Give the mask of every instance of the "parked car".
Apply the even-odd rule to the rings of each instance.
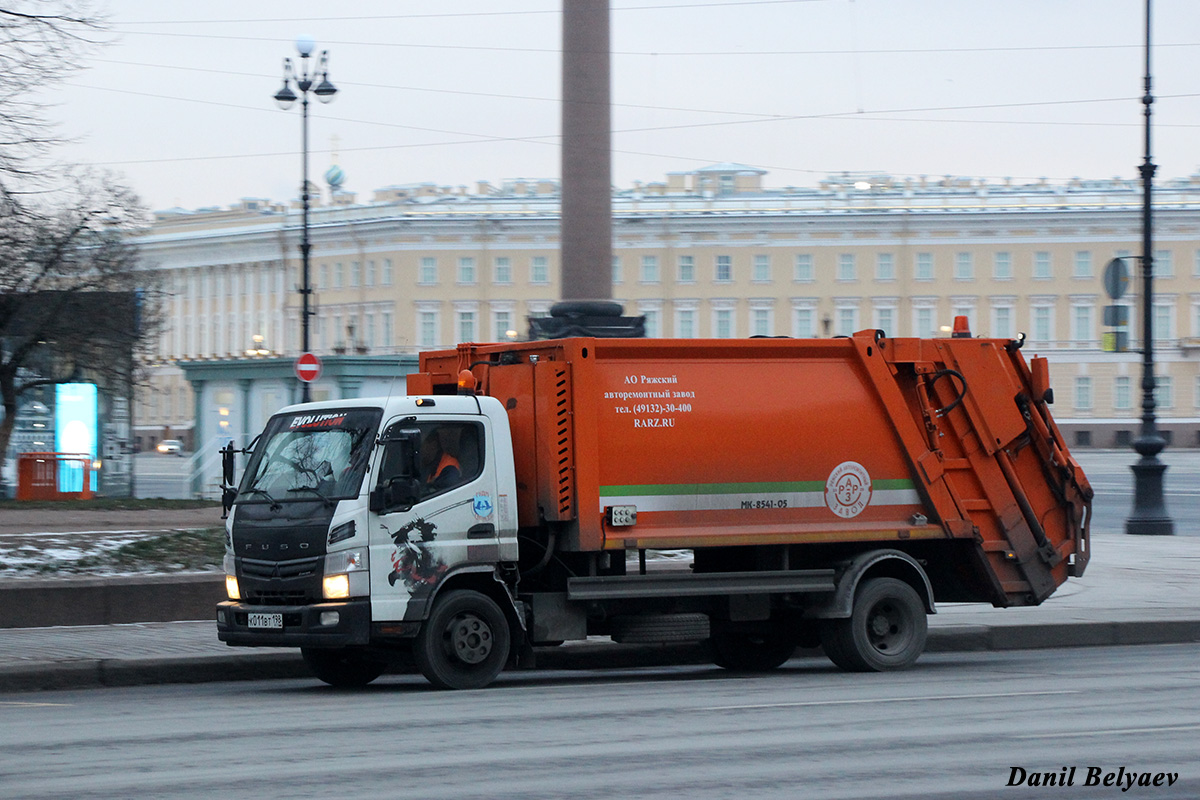
[[[167,454],[183,455],[183,445],[180,440],[170,439],[165,439],[158,443],[156,449],[158,453]]]

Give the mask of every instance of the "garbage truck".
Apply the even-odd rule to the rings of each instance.
[[[232,646],[298,647],[317,678],[333,685],[364,685],[401,659],[442,689],[482,688],[507,668],[530,663],[541,649],[598,636],[625,643],[702,642],[716,665],[733,670],[771,670],[788,660],[799,646],[820,647],[835,664],[851,672],[909,668],[922,652],[935,602],[985,602],[1000,607],[1037,605],[1088,565],[1091,488],[1050,415],[1053,394],[1045,357],[1024,358],[1020,340],[977,338],[892,338],[870,329],[843,338],[711,340],[573,338],[460,346],[422,354],[403,395],[291,405],[274,415],[248,450],[243,477],[235,483],[233,449],[226,450],[226,599],[216,609],[218,637]]]

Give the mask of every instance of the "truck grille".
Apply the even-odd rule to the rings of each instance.
[[[241,559],[242,574],[249,577],[264,578],[294,578],[309,577],[319,572],[322,557],[282,561],[269,561],[245,558]]]

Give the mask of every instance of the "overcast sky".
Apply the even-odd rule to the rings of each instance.
[[[612,0],[614,181],[620,187],[717,162],[737,162],[768,169],[768,186],[809,185],[840,171],[1001,179],[1135,178],[1142,156],[1143,0]],[[244,197],[295,198],[300,180],[300,111],[279,111],[272,99],[297,36],[308,33],[330,52],[330,78],[340,91],[332,104],[311,106],[311,175],[321,177],[335,157],[361,201],[381,186],[420,182],[451,186],[559,176],[560,0],[359,0],[355,2],[107,0],[114,41],[88,56],[88,68],[47,92],[62,134],[77,139],[56,154],[63,159],[119,171],[151,208],[226,206]],[[1200,1],[1154,0],[1154,158],[1160,179],[1188,176],[1200,167]]]

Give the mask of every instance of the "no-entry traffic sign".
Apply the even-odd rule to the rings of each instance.
[[[294,371],[299,380],[306,383],[310,383],[318,380],[322,372],[322,362],[314,353],[303,353],[298,357],[294,363]]]

